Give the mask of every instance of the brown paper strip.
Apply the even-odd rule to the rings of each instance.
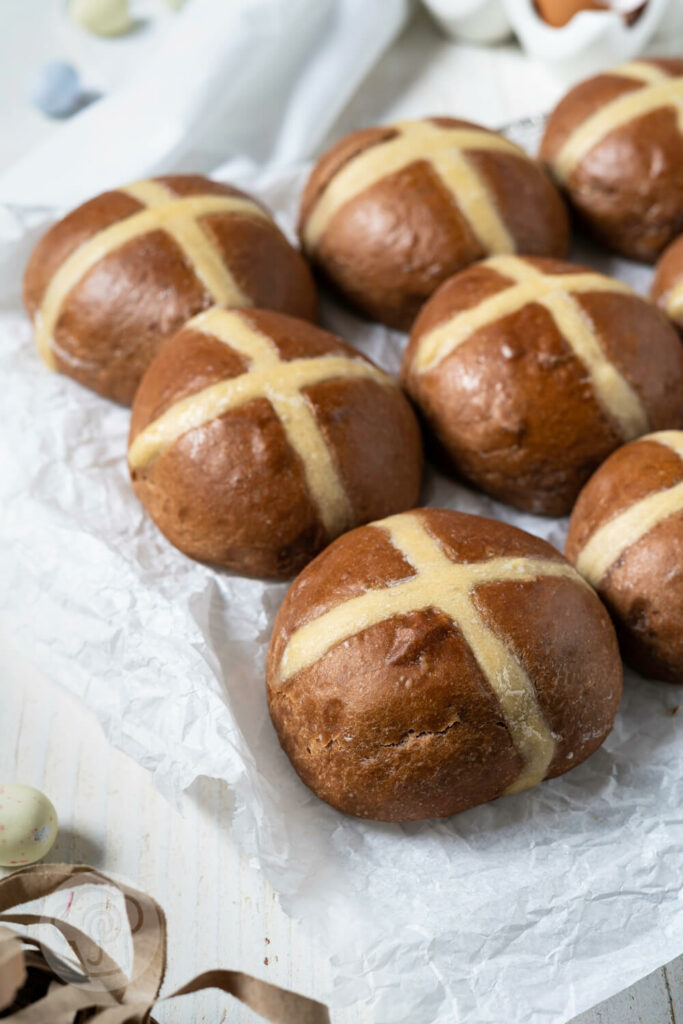
[[[0,1012],[10,1006],[14,1000],[17,992],[27,979],[22,946],[12,931],[0,927]]]
[[[34,865],[20,870],[0,881],[0,1010],[17,1007],[6,1019],[11,1024],[74,1024],[79,1011],[89,1011],[86,1018],[94,1024],[154,1024],[150,1014],[158,999],[167,959],[165,915],[156,900],[87,866]],[[82,885],[104,885],[118,890],[123,895],[133,948],[133,965],[130,979],[92,938],[66,921],[45,915],[16,911],[23,904],[49,895],[60,889],[71,890]],[[329,1012],[323,1004],[238,971],[211,970],[201,974],[164,999],[170,999],[215,987],[239,1000],[273,1024],[329,1024]],[[46,944],[20,932],[21,925],[50,924],[65,938],[85,977],[78,979],[76,970]],[[37,990],[40,997],[27,1006],[25,997],[19,1006],[15,1002],[25,981],[27,968],[46,973],[54,979],[46,993],[44,984]],[[11,932],[3,924],[20,926]],[[90,973],[91,964],[97,964],[97,971]]]
[[[132,969],[133,981],[129,983],[118,967],[99,946],[77,929],[72,937],[80,942],[85,955],[90,955],[92,961],[101,958],[107,965],[107,970],[119,970],[118,985],[128,992],[131,1002],[151,1001],[157,997],[163,980],[166,961],[166,925],[165,916],[159,904],[151,897],[131,887],[116,882],[89,866],[51,865],[34,865],[19,870],[0,882],[0,921],[7,920],[6,911],[12,907],[45,897],[61,888],[73,889],[85,885],[101,885],[115,887],[124,897],[127,916],[133,940],[134,959]],[[58,927],[73,949],[69,936],[73,926],[50,919],[49,923]],[[82,961],[80,950],[76,947],[75,952],[87,972],[87,965]],[[108,986],[115,995],[117,986]]]

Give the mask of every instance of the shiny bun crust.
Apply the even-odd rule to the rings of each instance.
[[[683,230],[683,138],[681,112],[683,108],[683,59],[633,61],[579,83],[562,99],[549,118],[539,154],[581,218],[600,242],[628,257],[653,263],[664,247]]]
[[[582,491],[571,518],[566,550],[567,556],[597,590],[612,615],[626,660],[648,677],[683,684],[683,431],[667,431],[651,434],[619,449],[601,466]]]
[[[354,530],[335,541],[295,579],[276,618],[268,656],[267,683],[270,712],[281,743],[301,779],[321,798],[345,813],[389,822],[447,816],[566,772],[596,751],[611,729],[621,696],[622,670],[613,626],[594,592],[552,546],[504,523],[451,511],[420,509]]]
[[[518,252],[562,257],[568,249],[568,221],[563,203],[547,176],[521,149],[503,137],[469,122],[441,117],[362,130],[344,137],[320,159],[306,186],[301,204],[300,229],[303,248],[322,275],[354,306],[369,317],[398,328],[408,329],[423,303],[445,279],[468,264],[491,253]]]
[[[661,312],[622,283],[581,266],[547,259],[496,256],[464,270],[443,285],[423,309],[415,325],[402,363],[402,382],[422,414],[437,454],[447,468],[497,499],[532,512],[558,516],[569,513],[580,489],[592,472],[619,444],[652,430],[683,427],[683,348],[675,330]]]
[[[176,175],[143,181],[103,194],[82,205],[52,227],[34,249],[24,276],[24,301],[35,326],[38,347],[46,363],[106,397],[130,405],[140,379],[162,342],[176,332],[189,318],[213,304],[235,307],[258,306],[309,319],[316,317],[316,298],[311,274],[301,255],[291,246],[262,205],[243,192],[197,175]]]
[[[276,618],[268,652],[267,685],[270,714],[285,751],[303,780],[318,797],[347,813],[390,822],[450,815],[509,793],[516,793],[578,765],[594,752],[611,729],[622,690],[622,666],[609,616],[592,590],[553,547],[505,523],[457,512],[420,509],[352,530],[326,549],[295,580]]]
[[[665,250],[657,264],[656,271],[651,290],[651,298],[675,324],[683,333],[683,235],[681,235]]]
[[[162,348],[142,379],[133,407],[128,458],[134,490],[159,528],[174,545],[191,557],[248,575],[285,579],[294,574],[338,534],[361,523],[413,506],[418,498],[422,467],[421,434],[411,407],[394,380],[338,338],[303,321],[266,311],[234,311],[212,308],[192,320]]]

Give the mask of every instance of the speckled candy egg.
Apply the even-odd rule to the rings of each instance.
[[[0,866],[17,867],[36,862],[47,854],[51,848],[57,835],[58,823],[56,810],[48,798],[35,787],[19,784],[0,784]]]

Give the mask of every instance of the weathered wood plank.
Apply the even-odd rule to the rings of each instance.
[[[644,978],[636,984],[574,1019],[570,1024],[674,1024],[670,995],[663,967]]]

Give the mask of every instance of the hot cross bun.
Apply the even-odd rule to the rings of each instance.
[[[134,489],[158,526],[170,541],[191,557],[250,575],[278,578],[290,577],[340,532],[382,515],[412,507],[418,499],[422,463],[421,440],[416,418],[396,382],[340,339],[301,320],[266,311],[211,309],[198,315],[164,345],[142,379],[133,407],[128,458]]]
[[[617,450],[599,469],[581,492],[570,522],[566,554],[602,597],[613,617],[625,657],[646,676],[683,684],[683,431],[666,431],[650,434]]]
[[[453,276],[426,304],[415,325],[403,362],[402,381],[429,426],[436,450],[447,467],[498,499],[534,513],[568,515],[582,486],[597,466],[619,445],[651,430],[683,427],[683,348],[677,334],[662,313],[623,283],[574,264],[528,257],[492,257]]]
[[[490,254],[520,252],[564,257],[568,246],[568,226],[565,206],[547,176],[520,148],[502,136],[465,121],[438,117],[357,131],[341,140],[322,157],[308,181],[301,204],[300,233],[304,250],[326,279],[362,312],[391,326],[408,329],[422,304],[446,278],[473,261]]]
[[[452,511],[419,509],[356,529],[335,541],[299,575],[290,589],[276,619],[268,656],[267,683],[270,713],[284,749],[301,778],[318,796],[345,813],[392,822],[447,816],[508,793],[515,793],[576,767],[600,746],[612,727],[621,696],[622,668],[614,630],[600,599],[552,546],[504,523]]]
[[[653,262],[664,247],[683,230],[683,59],[649,59],[630,62],[581,82],[566,95],[549,118],[539,153],[577,212],[598,239],[627,257]]]
[[[162,342],[174,334],[193,315],[214,304],[236,307],[260,306],[312,320],[316,313],[316,297],[311,275],[303,258],[288,242],[263,206],[241,191],[196,175],[176,175],[141,181],[98,196],[71,212],[48,231],[32,254],[24,276],[25,304],[34,323],[39,351],[47,364],[104,396],[129,405],[141,377]]]

